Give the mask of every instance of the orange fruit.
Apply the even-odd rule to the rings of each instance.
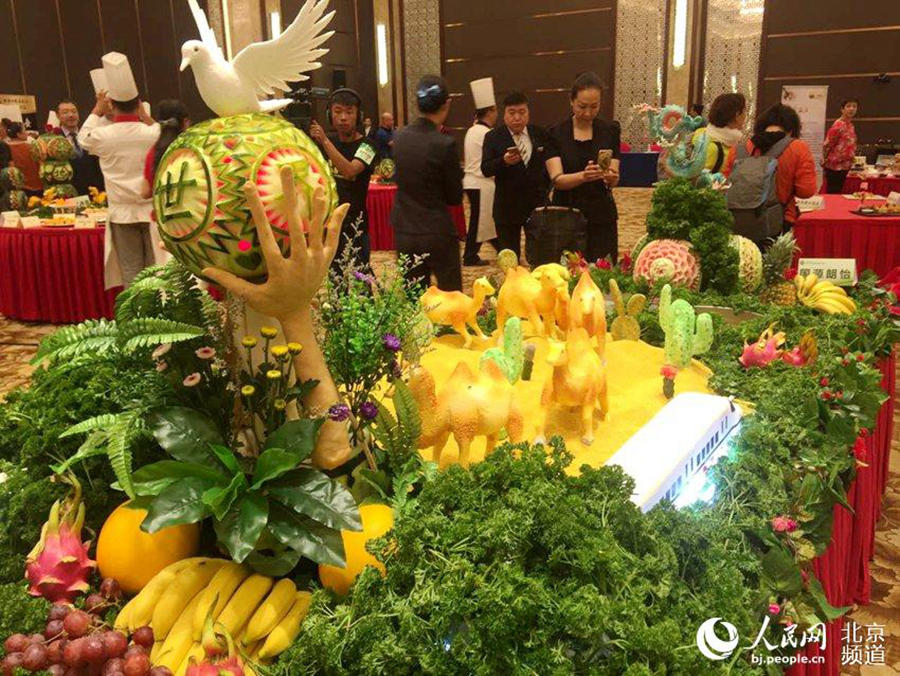
[[[147,514],[146,510],[128,509],[127,502],[118,507],[107,519],[102,528],[97,543],[96,559],[102,576],[116,579],[124,592],[135,595],[159,572],[173,563],[197,554],[200,536],[200,524],[191,524],[168,527],[152,535],[141,530],[140,526]]]
[[[346,566],[342,568],[324,564],[319,564],[319,578],[324,587],[331,589],[340,595],[346,595],[356,578],[366,566],[372,566],[385,573],[385,566],[366,550],[366,542],[381,537],[393,527],[393,511],[388,505],[370,504],[359,507],[363,528],[362,532],[342,530],[341,535],[345,551]]]

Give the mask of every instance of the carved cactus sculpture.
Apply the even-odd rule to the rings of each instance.
[[[693,357],[704,353],[710,349],[713,339],[713,326],[711,317],[707,312],[697,316],[693,307],[686,301],[680,299],[671,301],[672,288],[667,284],[662,288],[659,306],[659,322],[665,334],[665,349],[666,361],[680,369],[689,366]]]
[[[647,299],[644,294],[637,293],[632,295],[626,305],[619,287],[615,279],[610,279],[610,294],[613,298],[617,316],[612,322],[610,331],[614,340],[629,340],[636,341],[640,339],[641,333],[641,327],[637,318],[646,305]]]

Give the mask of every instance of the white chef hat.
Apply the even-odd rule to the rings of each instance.
[[[90,70],[90,75],[95,92],[95,94],[101,91],[108,91],[109,87],[106,76],[105,70],[101,68]]]
[[[489,108],[496,105],[493,80],[490,76],[470,82],[470,85],[476,109],[480,109]]]
[[[60,120],[55,110],[52,110],[48,112],[47,126],[51,128],[56,128],[61,126]]]
[[[110,52],[102,57],[103,68],[107,79],[109,97],[114,101],[125,102],[137,98],[139,94],[130,64],[126,55],[116,52]]]

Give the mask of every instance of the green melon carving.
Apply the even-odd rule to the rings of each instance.
[[[279,246],[286,254],[291,246],[280,181],[280,168],[288,164],[293,170],[296,184],[306,199],[307,209],[301,215],[306,226],[310,216],[309,207],[314,189],[319,184],[325,191],[330,213],[337,205],[336,186],[328,164],[315,143],[302,132],[285,120],[264,114],[246,114],[211,120],[189,128],[170,147],[160,162],[154,182],[154,211],[160,234],[174,256],[197,275],[206,267],[219,267],[247,279],[263,277],[266,271],[255,228],[243,196],[243,187],[248,180],[256,182]]]
[[[14,190],[9,193],[8,198],[9,206],[10,210],[19,211],[23,211],[27,209],[28,198],[25,192],[21,190]]]
[[[63,136],[51,136],[47,141],[46,148],[47,158],[59,161],[66,161],[74,158],[75,154],[74,148],[67,138]]]
[[[0,169],[0,188],[4,188],[8,190],[22,189],[24,186],[24,175],[21,170],[15,167],[9,167]]]
[[[54,183],[66,183],[72,180],[74,173],[72,166],[67,162],[54,162],[52,168],[52,178]]]
[[[77,189],[71,183],[63,183],[52,186],[56,192],[56,197],[65,199],[77,197],[78,193]]]

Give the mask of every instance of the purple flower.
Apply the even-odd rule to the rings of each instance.
[[[329,419],[335,422],[342,422],[347,420],[350,415],[350,408],[345,404],[340,403],[332,405],[329,409],[328,414]]]
[[[378,414],[378,408],[376,404],[372,402],[368,401],[360,405],[359,413],[362,418],[366,420],[373,420]]]
[[[353,275],[356,280],[370,285],[374,285],[375,281],[373,277],[358,270],[354,270]]]
[[[402,342],[395,334],[388,333],[383,336],[383,343],[386,349],[392,352],[396,352],[400,351],[402,347]]]

